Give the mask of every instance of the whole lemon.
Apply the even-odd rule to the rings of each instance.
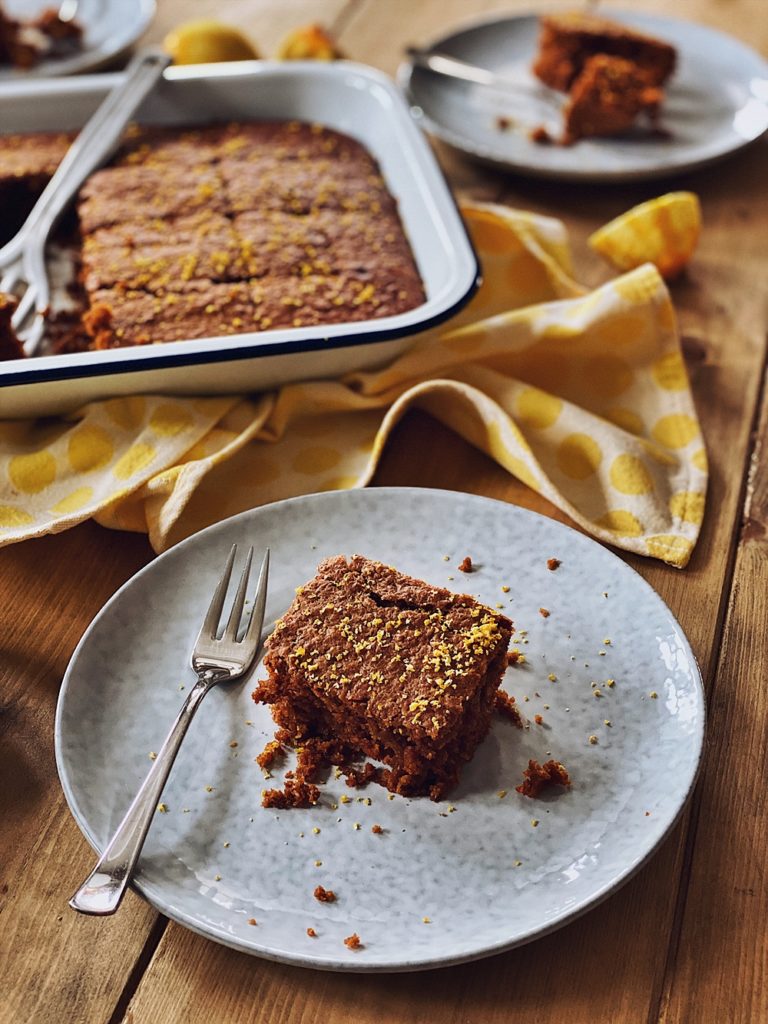
[[[236,28],[211,19],[203,19],[185,23],[168,33],[164,40],[164,47],[176,64],[194,64],[257,59],[259,55],[252,43]]]

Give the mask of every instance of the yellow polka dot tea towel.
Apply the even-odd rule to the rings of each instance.
[[[567,233],[560,221],[485,203],[463,210],[484,268],[483,284],[470,304],[451,321],[418,337],[410,350],[382,370],[352,374],[335,381],[308,381],[250,397],[196,398],[137,396],[91,403],[64,418],[0,423],[0,544],[62,530],[90,517],[111,528],[145,531],[158,552],[214,521],[264,503],[312,491],[362,486],[369,482],[394,424],[410,406],[426,409],[566,513],[585,530],[605,542],[682,567],[687,564],[703,519],[708,464],[681,354],[674,312],[665,283],[653,265],[645,264],[588,293],[572,278]]]

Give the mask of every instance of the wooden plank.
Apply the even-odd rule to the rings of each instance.
[[[681,905],[682,923],[678,942],[672,948],[659,1019],[665,1024],[695,1020],[730,1021],[768,1021],[768,887],[766,883],[766,851],[768,847],[768,808],[765,797],[765,752],[768,747],[768,697],[764,684],[768,674],[768,647],[765,640],[765,624],[768,619],[768,462],[765,456],[765,440],[768,435],[768,376],[752,465],[753,474],[741,523],[741,535],[716,682],[710,703],[710,736],[705,765],[694,806],[689,883]],[[733,1011],[737,992],[739,1012]]]
[[[120,584],[152,556],[145,537],[115,534],[89,523],[66,534],[0,550],[0,577],[5,595],[0,610],[0,635],[4,653],[0,663],[0,887],[0,1020],[45,1023],[66,1020],[96,1022],[109,1020],[115,1001],[129,978],[157,916],[145,902],[130,893],[120,916],[106,921],[76,915],[66,903],[92,862],[92,854],[68,811],[54,765],[53,723],[59,685],[73,648],[92,617]]]
[[[762,989],[766,962],[755,958],[753,942],[765,937],[765,889],[753,884],[766,836],[765,819],[754,812],[761,795],[748,757],[765,749],[764,704],[749,686],[765,674],[765,654],[749,647],[750,636],[764,625],[764,607],[754,593],[765,593],[765,545],[748,532],[738,563],[737,588],[729,615],[724,667],[715,690],[709,736],[713,750],[696,810],[699,827],[691,834],[691,892],[680,894],[680,944],[670,954],[666,986],[662,986],[671,914],[683,862],[682,829],[678,829],[640,875],[611,900],[565,930],[521,950],[475,965],[411,976],[354,978],[281,967],[233,953],[171,925],[124,1016],[133,1022],[299,1020],[304,1024],[370,1022],[590,1021],[641,1022],[654,1018],[661,994],[664,1021],[761,1020],[768,1014]],[[150,555],[143,539],[82,527],[73,533],[0,551],[0,576],[6,588],[4,646],[10,654],[1,670],[0,765],[15,782],[0,797],[0,911],[4,925],[0,942],[0,1020],[118,1020],[159,933],[151,910],[133,898],[115,920],[97,922],[58,913],[88,862],[87,850],[66,810],[55,779],[50,740],[55,692],[73,642],[110,592]],[[564,217],[573,233],[580,277],[591,284],[607,273],[585,247],[586,233],[632,202],[670,187],[693,187],[703,195],[706,226],[702,247],[688,277],[675,287],[696,397],[711,450],[712,484],[702,539],[689,569],[682,573],[639,559],[630,559],[677,612],[709,677],[715,668],[720,618],[732,561],[741,479],[765,338],[764,282],[767,267],[762,241],[768,216],[764,184],[764,144],[718,168],[662,185],[606,191],[529,182],[476,167],[438,147],[453,182],[462,194],[505,201]],[[194,11],[245,24],[267,54],[287,28],[334,12],[348,55],[393,70],[404,42],[426,42],[466,16],[468,5],[457,0],[279,4],[200,1]],[[477,491],[564,518],[422,412],[405,418],[386,453],[375,483],[432,485]],[[696,0],[684,13],[766,42],[768,29],[754,0],[724,7],[713,0]],[[151,36],[189,15],[180,0],[165,0]],[[765,484],[752,504],[755,531],[765,527]],[[527,7],[477,0],[473,12]],[[733,799],[730,778],[743,788],[743,798]],[[665,10],[669,4],[651,0],[642,9]],[[36,637],[31,664],[24,636]]]

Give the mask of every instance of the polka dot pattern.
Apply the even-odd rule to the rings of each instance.
[[[700,492],[685,491],[674,494],[670,499],[669,504],[670,510],[673,516],[689,523],[700,525],[704,517],[705,495]]]
[[[593,475],[599,467],[602,460],[602,451],[597,441],[590,435],[583,433],[573,433],[564,439],[560,444],[557,450],[557,462],[562,474],[574,480],[584,480]]]
[[[121,457],[113,468],[113,474],[119,480],[126,480],[137,474],[156,459],[156,448],[150,444],[140,442],[131,446]]]
[[[82,486],[77,488],[61,499],[53,506],[52,511],[54,514],[67,515],[77,512],[93,500],[94,494],[93,488],[88,486]]]
[[[311,475],[317,475],[337,466],[341,460],[341,453],[336,449],[330,446],[313,445],[305,448],[297,454],[293,460],[293,469],[300,473]]]
[[[60,529],[90,516],[115,529],[146,530],[157,552],[228,514],[306,492],[355,487],[370,482],[393,427],[410,406],[421,406],[498,462],[505,470],[564,510],[577,524],[605,542],[682,567],[689,560],[705,511],[707,462],[677,335],[676,319],[666,286],[653,266],[643,266],[588,293],[573,279],[566,230],[558,221],[507,208],[480,203],[463,209],[484,267],[484,281],[473,300],[450,321],[417,337],[409,351],[382,369],[353,374],[340,380],[292,384],[275,393],[245,397],[126,396],[94,403],[61,420],[0,423],[0,544]]]
[[[637,517],[631,512],[625,509],[615,509],[603,514],[595,520],[596,524],[604,529],[624,538],[632,538],[642,536],[643,528]]]
[[[69,439],[67,449],[68,461],[71,468],[75,473],[85,474],[101,469],[108,465],[114,456],[114,443],[109,433],[102,427],[95,425],[85,425],[75,431]]]
[[[26,495],[34,495],[48,488],[53,482],[56,476],[56,461],[53,455],[47,450],[32,453],[18,455],[11,458],[8,464],[8,474],[12,485],[16,491]]]
[[[682,414],[678,413],[661,417],[652,428],[652,436],[660,445],[673,449],[684,448],[695,438],[699,435],[699,428],[695,417],[689,414]]]
[[[622,453],[613,460],[609,473],[610,481],[615,490],[624,495],[638,495],[650,493],[653,489],[653,479],[644,462],[635,455]]]
[[[154,433],[162,437],[171,437],[189,428],[193,422],[192,414],[182,405],[178,403],[166,403],[155,408],[150,417],[149,424]]]
[[[559,417],[563,407],[563,401],[556,396],[550,395],[536,388],[527,388],[518,395],[516,402],[517,419],[527,426],[537,429],[544,429],[553,425]]]

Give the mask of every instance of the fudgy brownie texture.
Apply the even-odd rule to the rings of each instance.
[[[424,290],[393,199],[373,159],[358,142],[322,126],[293,122],[255,122],[189,129],[132,129],[112,164],[91,176],[81,191],[77,209],[81,242],[81,285],[84,297],[83,338],[71,340],[68,347],[104,348],[395,316],[424,302]],[[0,201],[13,186],[39,192],[66,150],[69,135],[0,136]]]
[[[96,348],[360,320],[397,314],[424,301],[424,291],[395,206],[374,160],[357,142],[321,126],[292,122],[259,122],[137,136],[124,147],[115,165],[93,175],[82,190],[79,211],[83,243],[83,279],[92,310],[85,322]]]
[[[539,50],[532,69],[544,83],[557,90],[568,91],[590,57],[599,54],[621,57],[634,63],[643,69],[648,84],[658,86],[664,83],[675,69],[677,55],[674,46],[652,36],[633,30],[618,22],[575,11],[540,18]]]
[[[627,130],[641,113],[655,122],[663,96],[663,90],[649,84],[643,71],[634,63],[619,57],[599,54],[589,58],[572,85],[564,113],[564,142],[569,143],[583,137],[612,135]]]
[[[11,325],[11,320],[17,306],[17,302],[15,298],[0,293],[0,360],[20,358],[24,357],[24,350]]]
[[[356,555],[349,560],[340,555],[322,562],[315,577],[297,591],[296,598],[269,638],[264,664],[270,676],[254,691],[254,699],[269,704],[279,729],[278,739],[305,748],[322,743],[325,762],[346,764],[363,755],[384,763],[386,769],[369,764],[347,772],[352,785],[374,780],[396,793],[440,797],[457,782],[462,765],[470,759],[489,728],[498,687],[504,672],[512,622],[466,595],[458,595],[403,574],[387,565]],[[301,766],[301,752],[299,767],[290,781],[292,789],[309,781]],[[268,805],[286,806],[299,801],[290,793],[285,801],[267,796]]]

